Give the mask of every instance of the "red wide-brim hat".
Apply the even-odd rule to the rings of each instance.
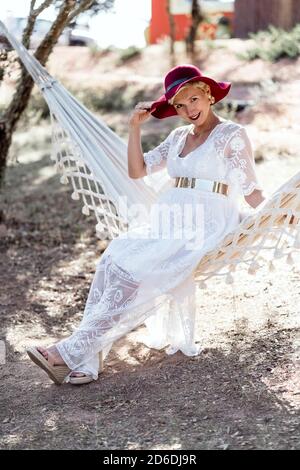
[[[197,67],[189,64],[185,64],[183,65],[177,66],[170,70],[164,79],[165,91],[164,95],[163,95],[151,105],[150,112],[156,118],[161,119],[177,115],[177,113],[173,105],[169,104],[168,101],[176,94],[179,89],[188,83],[196,81],[201,81],[209,85],[211,90],[211,94],[215,99],[215,103],[223,99],[228,93],[232,84],[228,82],[217,82],[211,78],[204,76]]]

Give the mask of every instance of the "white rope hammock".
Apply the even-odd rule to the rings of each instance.
[[[158,195],[164,189],[168,179],[166,169],[159,176],[157,185],[150,187],[147,183],[147,178],[136,180],[128,178],[127,165],[127,147],[125,142],[121,139],[79,102],[56,80],[41,65],[9,32],[1,21],[0,27],[17,52],[24,65],[41,91],[50,109],[53,131],[53,154],[51,158],[55,161],[56,168],[61,175],[60,181],[64,184],[71,184],[73,191],[71,197],[75,200],[81,200],[83,204],[82,211],[86,216],[93,212],[96,219],[96,231],[100,239],[112,239],[127,230],[136,215],[125,209],[139,203],[148,207],[155,201]],[[247,267],[249,273],[253,274],[268,262],[270,271],[275,268],[272,260],[286,257],[288,263],[293,264],[292,252],[300,252],[300,172],[275,191],[271,197],[261,205],[252,215],[245,218],[234,232],[230,233],[216,248],[203,257],[195,271],[195,279],[200,287],[205,287],[205,280],[217,275],[225,277],[227,284],[234,281],[233,273],[237,267]],[[127,199],[125,204],[121,203],[125,195]]]
[[[237,265],[247,267],[249,274],[254,274],[268,262],[269,271],[275,270],[274,259],[279,259],[285,257],[288,264],[294,264],[292,252],[300,252],[300,172],[299,172],[273,193],[271,197],[261,205],[261,208],[252,215],[244,218],[234,232],[228,234],[222,242],[217,247],[202,258],[195,272],[195,280],[201,281],[201,286],[205,288],[205,281],[215,275],[226,276],[226,283],[230,284],[234,282],[233,274]]]

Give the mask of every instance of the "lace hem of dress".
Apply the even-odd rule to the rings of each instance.
[[[170,290],[165,296],[166,300],[165,309],[156,311],[157,313],[148,318],[145,322],[147,329],[147,334],[140,339],[148,348],[161,349],[166,348],[165,352],[169,355],[171,355],[179,351],[188,356],[197,356],[202,350],[201,345],[195,341],[195,326],[196,306],[195,297],[196,293],[194,277],[191,275],[179,286],[175,289]]]
[[[255,189],[263,191],[263,189],[261,185],[255,182],[251,182],[247,187],[248,188],[243,188],[243,192],[244,196],[247,196],[250,195]]]
[[[239,168],[233,168],[228,174],[227,178],[229,183],[231,187],[231,196],[236,196],[239,194],[246,196],[250,195],[255,189],[263,190],[262,186],[256,181],[251,181],[247,180],[247,176],[243,170]]]

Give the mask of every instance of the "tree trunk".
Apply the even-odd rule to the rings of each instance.
[[[21,76],[15,93],[9,106],[1,118],[0,125],[0,190],[4,183],[4,179],[9,149],[11,144],[13,133],[20,118],[28,103],[34,83],[31,77],[21,63]],[[74,17],[74,14],[79,13],[89,8],[94,0],[85,0],[80,7],[76,8],[76,0],[65,0],[60,9],[56,19],[53,24],[50,30],[37,49],[34,55],[41,64],[45,65],[52,51],[54,46],[63,30]],[[32,22],[29,18],[30,27],[27,33],[31,35],[33,27]],[[23,37],[23,43],[29,44],[28,36]],[[37,11],[31,11],[31,15],[36,16]],[[46,5],[46,1],[43,3]]]
[[[166,9],[167,7],[167,12],[169,20],[170,34],[170,51],[171,61],[174,62],[175,50],[174,48],[176,31],[175,28],[175,23],[174,18],[171,12],[170,4],[170,0],[167,0]]]
[[[9,108],[5,114],[4,118],[0,124],[0,187],[2,187],[4,181],[7,158],[12,139],[12,136],[18,121],[21,115],[27,106],[34,83],[32,79],[23,68],[20,84],[17,90],[13,100]]]
[[[12,134],[13,133],[8,133],[5,124],[4,125],[2,121],[0,124],[0,144],[1,148],[0,157],[0,189],[1,189],[4,183],[5,179],[6,161],[9,149],[11,144]]]
[[[197,34],[197,32],[199,25],[204,18],[202,14],[199,2],[199,0],[192,0],[191,19],[191,24],[188,35],[187,34],[186,41],[186,51],[187,55],[189,55],[193,58],[194,58],[195,50],[195,41]]]

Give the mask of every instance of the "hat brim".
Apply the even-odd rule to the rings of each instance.
[[[229,93],[231,86],[231,82],[217,82],[209,77],[201,76],[195,76],[183,82],[168,92],[163,95],[151,105],[150,112],[155,118],[161,119],[177,115],[177,113],[173,105],[169,105],[168,100],[171,99],[177,92],[177,91],[188,83],[199,81],[206,83],[210,86],[212,96],[215,98],[215,103],[221,101]]]

